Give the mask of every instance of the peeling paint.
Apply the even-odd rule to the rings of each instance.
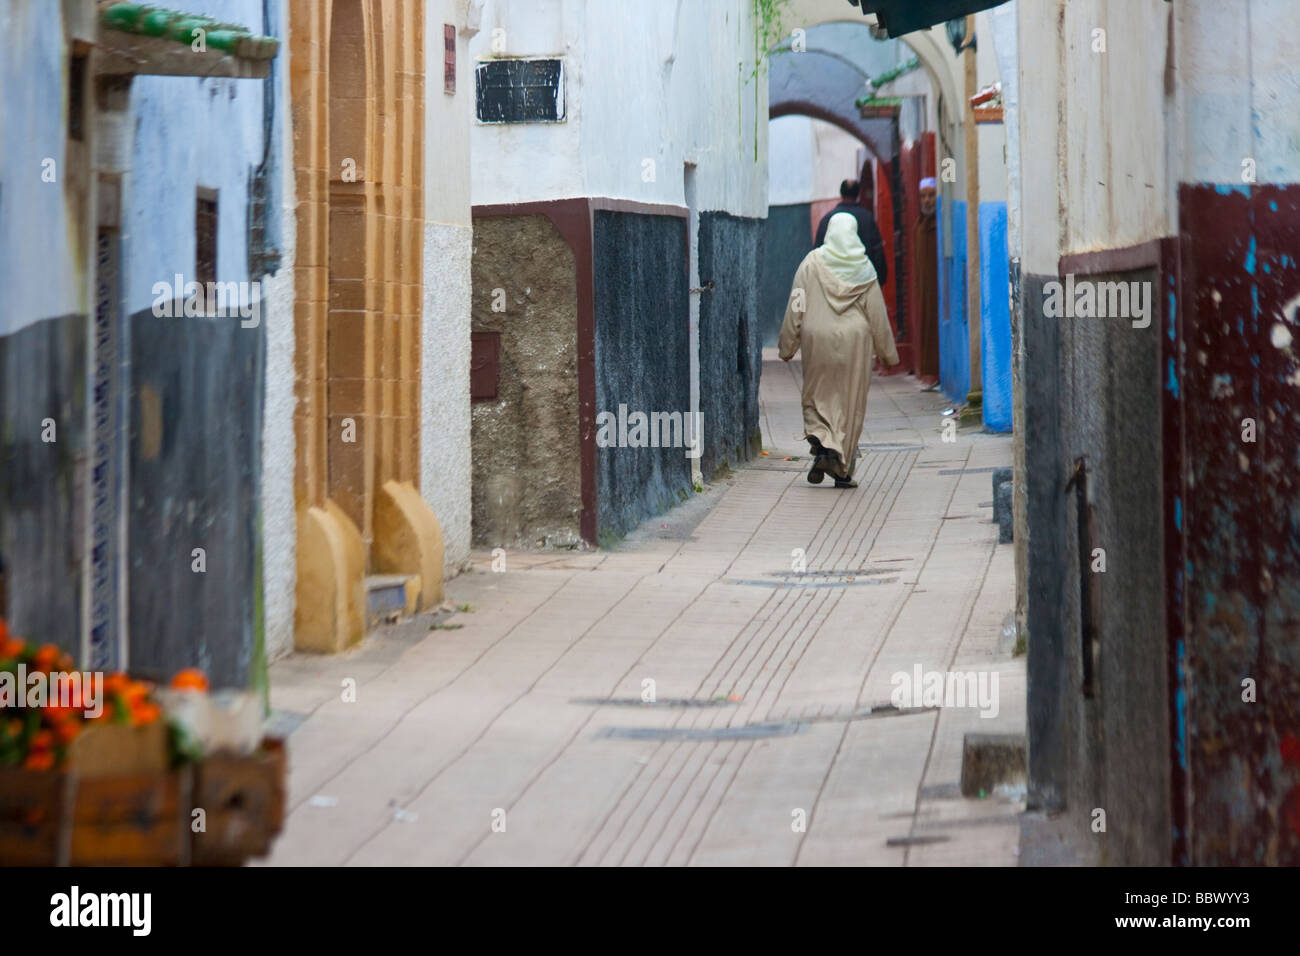
[[[1179,737],[1175,762],[1186,770],[1187,820],[1182,826],[1188,845],[1188,862],[1198,865],[1293,865],[1300,860],[1300,835],[1283,822],[1297,780],[1278,758],[1278,740],[1300,725],[1300,658],[1294,641],[1300,616],[1300,503],[1295,451],[1300,445],[1300,372],[1294,351],[1300,298],[1291,275],[1291,253],[1300,243],[1300,230],[1290,197],[1300,195],[1297,186],[1256,185],[1249,188],[1180,186],[1180,249],[1180,273],[1187,288],[1204,290],[1184,298],[1179,332],[1191,361],[1180,368],[1185,456],[1181,464],[1187,534],[1181,552],[1186,573],[1185,624],[1176,630],[1177,692],[1171,704],[1173,726]],[[1243,674],[1267,674],[1269,692],[1247,708],[1240,707],[1239,684]],[[1243,417],[1255,417],[1264,427],[1256,444],[1242,445],[1239,426]]]
[[[1291,324],[1296,324],[1297,316],[1297,312],[1300,311],[1300,294],[1297,295],[1283,304],[1281,308],[1281,315]]]

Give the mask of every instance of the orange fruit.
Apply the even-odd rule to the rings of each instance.
[[[176,689],[189,689],[203,691],[209,690],[209,683],[204,673],[196,668],[189,668],[176,673],[171,682],[171,688]]]

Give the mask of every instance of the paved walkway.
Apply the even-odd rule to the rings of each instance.
[[[801,442],[797,362],[786,366],[768,353],[761,382],[765,457],[672,512],[647,523],[612,552],[509,553],[505,573],[493,572],[487,552],[447,588],[453,602],[471,606],[430,632],[428,618],[385,629],[348,654],[331,658],[295,654],[271,667],[272,704],[289,735],[291,811],[270,863],[299,865],[588,864],[711,865],[1016,864],[1018,834],[1014,794],[964,801],[957,792],[965,732],[1024,732],[1024,657],[1014,658],[1002,628],[1014,598],[1012,546],[999,544],[991,510],[990,469],[1011,463],[1010,438],[969,432],[941,442],[943,396],[920,392],[911,377],[875,378],[854,491],[806,483],[807,449]],[[891,701],[891,674],[924,670],[997,672],[1000,713],[987,719],[972,707],[870,712]],[[342,700],[346,679],[355,680],[356,702]],[[655,704],[641,701],[653,681]],[[801,548],[806,572],[793,571]]]

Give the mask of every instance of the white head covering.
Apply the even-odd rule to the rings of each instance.
[[[841,212],[832,216],[829,222],[824,244],[818,250],[822,263],[837,277],[851,284],[864,284],[877,279],[877,274],[857,233],[857,220],[851,213]]]

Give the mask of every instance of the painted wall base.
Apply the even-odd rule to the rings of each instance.
[[[0,340],[0,559],[4,565],[4,612],[12,632],[34,641],[53,643],[78,656],[80,652],[82,617],[82,564],[84,528],[75,519],[86,511],[82,500],[88,475],[86,360],[88,318],[82,314],[42,320]],[[45,419],[53,421],[53,441],[43,441]]]

